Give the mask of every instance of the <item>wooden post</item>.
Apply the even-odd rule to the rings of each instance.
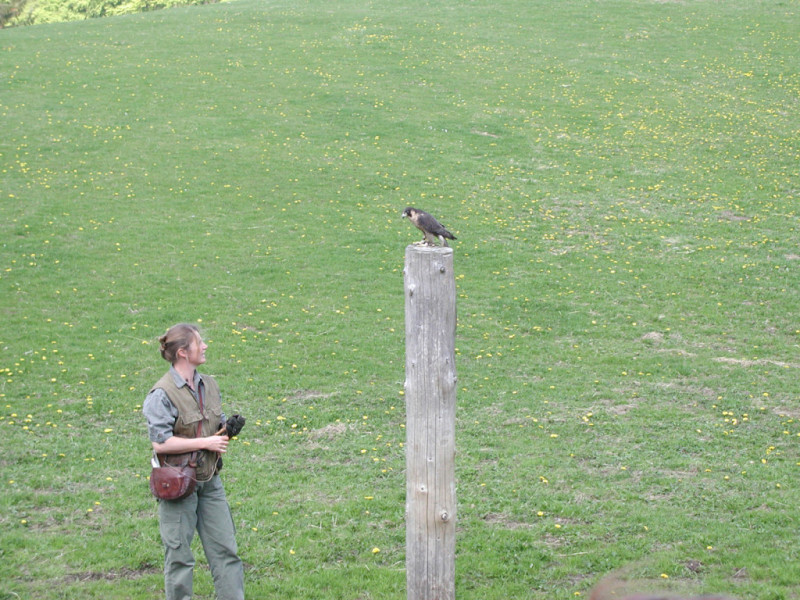
[[[405,382],[407,491],[406,500],[406,544],[407,600],[455,600],[455,534],[456,512],[455,471],[455,432],[456,378],[455,357],[456,295],[452,248],[446,247],[407,246],[405,258],[406,378]]]

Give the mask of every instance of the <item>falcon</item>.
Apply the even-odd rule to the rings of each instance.
[[[414,245],[424,245],[435,246],[435,240],[438,238],[443,246],[448,247],[447,239],[456,240],[457,238],[452,234],[430,214],[422,210],[411,207],[407,207],[403,212],[401,217],[408,217],[413,224],[424,233],[424,239]]]

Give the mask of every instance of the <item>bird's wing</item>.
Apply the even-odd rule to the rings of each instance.
[[[419,217],[419,227],[424,230],[436,235],[442,235],[448,231],[431,215],[425,212],[420,212]]]

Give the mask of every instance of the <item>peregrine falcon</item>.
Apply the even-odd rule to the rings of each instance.
[[[424,233],[424,239],[414,245],[426,244],[424,245],[436,246],[435,241],[438,237],[443,246],[449,246],[446,239],[456,240],[457,238],[443,227],[433,216],[426,212],[412,207],[407,207],[401,215],[403,218],[408,217],[413,224]]]

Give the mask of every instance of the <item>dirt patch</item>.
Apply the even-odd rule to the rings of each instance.
[[[74,573],[64,577],[64,583],[71,583],[103,580],[108,581],[114,581],[123,579],[128,580],[134,580],[146,576],[157,574],[161,574],[163,569],[161,566],[147,565],[143,565],[135,569],[129,568],[117,569],[104,572],[99,572],[93,571]]]
[[[712,359],[715,362],[737,365],[745,367],[770,365],[787,368],[800,368],[800,364],[764,359],[753,360],[745,359],[739,359],[727,357],[719,357]]]
[[[739,222],[750,221],[750,217],[739,215],[731,211],[725,211],[719,212],[718,220],[722,221]]]
[[[335,395],[334,393],[325,393],[313,390],[297,390],[288,396],[288,400],[312,400],[329,398]]]
[[[347,432],[347,426],[342,423],[332,423],[320,428],[309,431],[308,438],[315,440],[325,439],[332,440],[339,436]]]
[[[796,420],[800,420],[800,409],[793,407],[779,406],[773,408],[772,411],[773,413],[782,418],[788,418]]]
[[[663,334],[659,332],[649,332],[641,337],[641,340],[655,344],[659,344],[659,343],[663,342],[664,338]]]
[[[513,520],[509,516],[502,513],[488,513],[481,518],[487,523],[500,525],[508,529],[514,530],[517,529],[530,528],[531,524],[525,522]]]

